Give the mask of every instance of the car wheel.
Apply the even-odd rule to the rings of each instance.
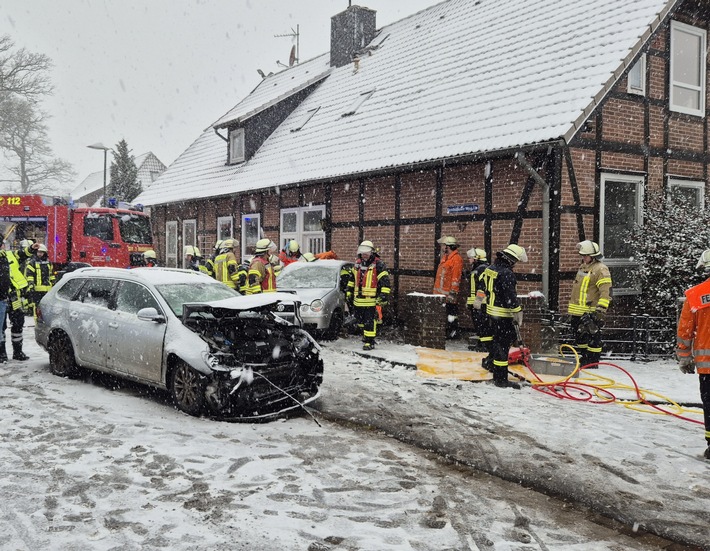
[[[330,323],[328,328],[325,332],[324,337],[330,340],[334,340],[338,338],[341,332],[344,320],[342,310],[337,309],[332,312]]]
[[[77,366],[73,347],[70,339],[66,333],[60,332],[50,338],[48,347],[50,371],[57,376],[70,378],[76,376],[79,371],[79,367]]]
[[[170,389],[175,406],[180,410],[190,415],[199,416],[205,403],[205,382],[203,376],[193,368],[184,362],[180,361],[174,369],[171,378]]]

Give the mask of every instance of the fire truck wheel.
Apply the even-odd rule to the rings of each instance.
[[[205,384],[204,377],[194,369],[183,361],[179,361],[173,370],[170,379],[170,390],[175,406],[180,410],[192,416],[199,416],[203,409],[205,402]]]
[[[50,371],[57,376],[70,378],[78,376],[79,368],[76,363],[73,347],[70,339],[66,333],[60,331],[51,336],[48,348],[49,356]]]

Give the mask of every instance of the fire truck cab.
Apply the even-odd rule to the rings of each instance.
[[[71,262],[87,263],[93,266],[104,266],[128,268],[143,265],[143,251],[152,249],[152,235],[149,216],[141,211],[130,208],[114,208],[75,206],[66,198],[35,194],[0,194],[0,231],[9,248],[17,249],[23,239],[32,239],[47,246],[49,259],[58,271]]]

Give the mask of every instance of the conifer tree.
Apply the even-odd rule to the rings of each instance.
[[[110,168],[110,182],[107,192],[109,197],[114,198],[119,201],[123,201],[130,202],[142,192],[142,187],[137,180],[137,168],[134,161],[134,157],[131,155],[126,141],[123,138],[116,146]]]

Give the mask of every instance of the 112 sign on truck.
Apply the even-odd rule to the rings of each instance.
[[[10,247],[17,249],[21,240],[32,239],[47,246],[49,259],[54,265],[56,270],[61,270],[71,263],[85,263],[95,266],[106,266],[127,268],[143,265],[143,252],[152,248],[152,235],[149,216],[141,211],[127,208],[85,207],[75,207],[65,198],[34,194],[0,195],[0,234]]]

